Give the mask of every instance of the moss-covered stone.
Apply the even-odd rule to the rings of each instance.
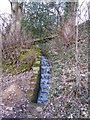
[[[37,100],[39,89],[39,84],[40,80],[39,79],[40,75],[39,77],[40,72],[39,74],[40,71],[41,70],[37,71],[38,75],[36,79],[36,83],[35,86],[31,86],[35,88],[34,89],[33,94],[31,98],[31,102],[37,102]]]
[[[34,90],[31,92],[31,90],[28,90],[27,93],[26,93],[30,102],[36,102],[37,100],[38,91],[39,85],[39,74],[40,68],[40,63],[38,68],[39,68],[38,70],[37,67],[33,67],[36,68],[35,74],[33,71],[33,76],[31,77],[30,81],[31,85],[30,83],[30,88]],[[32,83],[33,81],[33,85]]]
[[[30,82],[30,84],[31,82],[30,87],[32,90],[28,90],[27,93],[26,93],[30,102],[36,102],[37,100],[38,93],[39,83],[39,79],[40,65],[40,49],[35,47],[36,46],[32,46],[32,49],[35,49],[36,55],[36,59],[32,67],[33,72],[33,76],[31,77]],[[33,83],[33,84],[32,85],[32,83]]]
[[[38,64],[34,64],[34,67],[39,67],[40,63]]]

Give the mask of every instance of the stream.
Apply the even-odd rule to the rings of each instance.
[[[39,104],[43,103],[44,104],[48,102],[49,93],[49,89],[50,77],[50,65],[47,58],[45,56],[41,55],[41,70],[40,74],[41,72],[40,79],[40,88],[38,97],[37,102],[37,103],[41,103]]]

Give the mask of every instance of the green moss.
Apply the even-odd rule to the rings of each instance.
[[[41,66],[39,65],[41,64],[35,64],[32,66],[37,67]]]
[[[34,74],[31,79],[36,79],[38,75],[38,73],[36,74]]]
[[[33,74],[33,76],[31,78],[37,77],[38,74]]]
[[[30,82],[36,82],[36,78],[31,78]]]
[[[3,69],[3,73],[4,72],[8,71],[6,72],[14,74],[23,72],[28,71],[32,68],[33,64],[36,68],[36,66],[40,66],[36,64],[35,66],[35,62],[38,60],[40,60],[40,52],[39,48],[37,48],[34,46],[33,45],[31,49],[21,49],[19,55],[18,60],[17,58],[17,63],[13,62],[12,61],[12,65],[9,60],[8,64],[4,64],[8,62],[4,62],[3,67],[2,65]]]
[[[31,88],[35,88],[35,84],[31,84],[30,86]]]
[[[40,50],[37,50],[37,56],[40,57]]]
[[[26,94],[31,95],[33,95],[33,90],[29,90],[31,91],[27,91]]]

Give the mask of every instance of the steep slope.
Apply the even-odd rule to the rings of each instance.
[[[72,118],[87,118],[89,117],[88,110],[88,88],[88,37],[86,29],[83,30],[85,31],[81,30],[81,32],[80,32],[82,36],[81,38],[78,42],[78,74],[77,75],[77,70],[76,57],[76,44],[69,45],[69,47],[62,46],[64,45],[62,43],[59,38],[58,40],[57,38],[47,42],[39,45],[44,53],[45,54],[47,55],[50,61],[52,66],[51,75],[51,81],[50,100],[47,106],[46,105],[42,114],[42,117],[61,118],[65,117]],[[78,91],[77,83],[77,76],[78,75],[79,78],[80,82],[79,90],[81,91]],[[85,34],[82,34],[83,33]]]

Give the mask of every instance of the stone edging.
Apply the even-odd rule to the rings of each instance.
[[[37,52],[37,57],[36,61],[32,67],[33,73],[33,75],[30,80],[30,90],[26,91],[28,92],[26,93],[29,101],[30,102],[36,103],[37,101],[38,94],[39,90],[39,84],[40,80],[39,82],[40,68],[40,51],[39,54]]]

